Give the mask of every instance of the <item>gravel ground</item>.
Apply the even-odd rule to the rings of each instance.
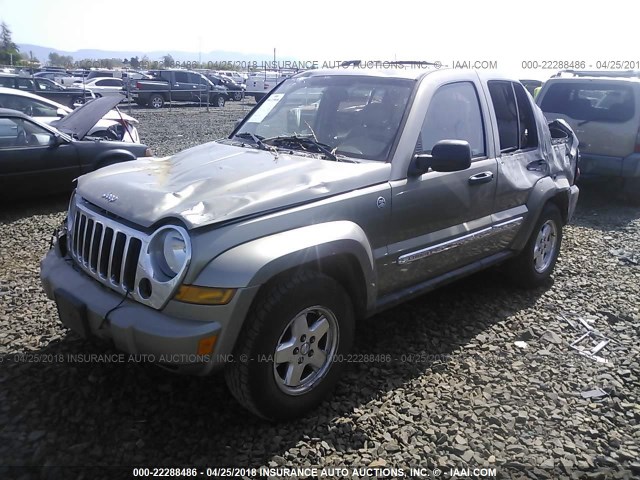
[[[611,187],[584,184],[575,220],[566,230],[561,256],[551,285],[532,291],[516,290],[496,271],[484,272],[371,318],[359,326],[355,352],[376,359],[352,364],[333,397],[306,418],[287,424],[271,424],[255,419],[235,403],[220,376],[201,378],[177,376],[147,364],[78,361],[91,355],[114,355],[109,347],[90,344],[69,333],[58,321],[54,304],[43,295],[38,278],[40,258],[45,254],[52,229],[63,219],[67,196],[9,206],[0,211],[0,392],[0,466],[69,466],[90,467],[119,465],[178,466],[300,467],[397,468],[441,468],[448,479],[452,469],[492,467],[500,478],[631,478],[640,476],[640,379],[638,335],[640,331],[640,210],[619,204]],[[253,103],[230,103],[223,109],[184,107],[154,111],[134,108],[143,140],[160,156],[225,135]],[[5,469],[0,468],[0,478],[131,478],[131,470],[107,470]],[[607,364],[579,355],[568,346],[585,328],[580,319],[612,340],[599,354]],[[600,387],[603,397],[586,399],[580,393]]]

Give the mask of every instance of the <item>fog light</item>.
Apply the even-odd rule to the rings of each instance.
[[[138,291],[140,295],[143,299],[147,299],[151,297],[152,291],[152,286],[150,281],[146,278],[142,278],[139,283],[138,286]]]
[[[217,340],[217,336],[213,336],[204,338],[199,341],[198,346],[197,355],[209,355],[212,353]]]
[[[210,305],[226,305],[231,301],[236,291],[236,289],[205,287],[193,285],[181,285],[177,293],[174,298],[175,300],[187,303]]]

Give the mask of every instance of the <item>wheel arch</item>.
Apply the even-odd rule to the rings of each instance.
[[[93,166],[94,169],[102,168],[103,167],[114,163],[118,163],[126,161],[135,160],[136,156],[132,153],[126,150],[113,150],[101,153],[94,159]]]
[[[513,250],[520,251],[525,247],[538,219],[542,213],[547,203],[552,203],[559,209],[564,226],[569,220],[571,186],[566,178],[559,178],[544,177],[537,183],[528,199],[527,204],[529,214],[525,223],[519,232],[512,245]]]
[[[376,292],[375,269],[372,251],[364,231],[356,224],[346,221],[338,221],[303,227],[250,241],[230,249],[210,261],[196,277],[193,283],[198,285],[234,288],[252,287],[259,286],[261,291],[268,288],[284,276],[293,274],[301,270],[310,270],[320,272],[336,280],[346,291],[351,298],[358,316],[363,315],[375,304]]]

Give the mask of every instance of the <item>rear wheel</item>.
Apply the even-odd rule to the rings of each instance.
[[[540,286],[548,280],[555,266],[560,250],[562,238],[562,218],[558,207],[551,203],[547,203],[544,208],[524,249],[518,256],[508,262],[507,271],[512,280],[521,287],[532,288]]]
[[[311,271],[305,271],[287,278],[271,286],[254,305],[238,340],[234,354],[235,362],[228,364],[225,374],[228,386],[235,397],[246,408],[261,417],[272,420],[283,420],[301,416],[317,406],[332,390],[339,378],[345,363],[335,360],[349,351],[353,339],[354,323],[353,311],[350,299],[340,285],[330,277]]]
[[[158,109],[162,108],[165,102],[164,98],[162,95],[158,94],[154,94],[150,96],[148,103],[149,107],[156,109]]]

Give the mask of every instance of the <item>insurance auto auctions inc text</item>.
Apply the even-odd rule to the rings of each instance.
[[[496,468],[452,468],[445,470],[438,468],[414,468],[392,467],[326,467],[322,468],[312,467],[260,467],[257,473],[261,476],[275,477],[279,478],[288,477],[307,477],[328,479],[333,478],[352,478],[375,477],[380,479],[404,477],[409,478],[431,478],[470,477],[476,478],[489,477],[496,477]]]

